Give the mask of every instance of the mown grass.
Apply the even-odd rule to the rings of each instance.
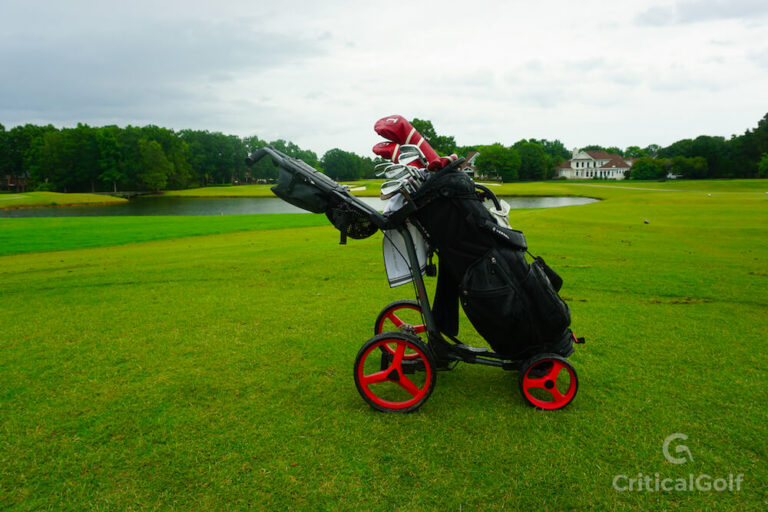
[[[48,509],[501,510],[627,509],[634,510],[763,510],[768,506],[766,450],[766,392],[765,321],[768,302],[768,196],[757,190],[728,191],[728,184],[712,193],[598,189],[605,201],[584,206],[512,212],[512,224],[526,232],[530,246],[563,275],[577,333],[589,340],[572,358],[582,383],[576,400],[566,409],[552,414],[525,407],[512,373],[466,365],[439,375],[434,395],[417,413],[404,416],[375,413],[356,395],[351,366],[359,346],[371,335],[375,314],[389,301],[413,296],[409,287],[388,289],[383,271],[379,235],[342,247],[333,227],[251,231],[50,253],[30,253],[0,258],[0,354],[0,504],[20,510]],[[672,477],[746,475],[740,492],[617,492],[611,487],[615,475]],[[679,466],[664,461],[661,442],[675,431],[687,434],[693,461]],[[462,335],[480,342],[465,325]]]
[[[74,205],[118,203],[127,201],[126,199],[104,195],[77,193],[37,192],[26,192],[22,193],[0,194],[0,209],[25,207]]]
[[[162,195],[168,197],[275,197],[270,189],[272,185],[248,185],[226,186],[215,186],[194,188],[182,190],[171,190],[163,192]]]
[[[125,244],[164,239],[262,229],[283,229],[287,228],[326,225],[328,221],[324,215],[306,214],[237,215],[225,216],[147,216],[16,218],[0,219],[0,255],[42,251],[52,251]]]

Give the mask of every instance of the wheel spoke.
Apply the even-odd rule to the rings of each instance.
[[[424,325],[414,325],[413,328],[414,333],[419,334],[426,332],[426,326]]]
[[[552,361],[552,367],[547,374],[547,375],[551,380],[556,381],[557,378],[560,372],[565,366],[561,362],[557,361]]]
[[[380,346],[383,346],[386,351],[391,355],[394,356],[395,354],[395,350],[387,343],[385,343]]]
[[[367,375],[362,376],[360,380],[362,384],[366,386],[372,384],[381,382],[386,381],[390,371],[389,367],[387,369]]]
[[[560,402],[564,400],[565,396],[558,390],[556,386],[551,389],[546,390],[551,394],[555,401],[556,402]]]
[[[409,393],[414,397],[418,395],[421,391],[415,384],[404,375],[401,374],[398,383]]]
[[[393,367],[401,371],[401,366],[403,358],[406,348],[406,343],[397,343],[397,347],[395,351],[393,362]]]
[[[396,312],[392,311],[385,317],[388,318],[398,329],[404,322],[394,313]]]
[[[530,374],[524,378],[524,386],[526,390],[533,388],[540,388],[545,389],[545,382],[547,379],[547,375],[540,377],[531,377]]]

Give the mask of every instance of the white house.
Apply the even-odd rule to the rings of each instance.
[[[588,179],[595,178],[621,180],[625,178],[624,173],[631,168],[631,164],[619,155],[608,153],[604,151],[580,151],[574,150],[571,159],[564,162],[555,169],[557,177],[564,177],[568,179]]]

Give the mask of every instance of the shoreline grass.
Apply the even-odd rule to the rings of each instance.
[[[121,203],[128,201],[122,198],[105,195],[78,193],[38,192],[25,192],[23,193],[0,194],[0,209],[15,209],[24,208],[47,207],[75,206],[88,205],[99,205]]]

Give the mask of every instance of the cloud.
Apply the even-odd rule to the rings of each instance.
[[[748,59],[754,63],[768,72],[768,46],[761,51],[758,51],[750,53]]]
[[[768,15],[768,3],[764,0],[689,0],[687,1],[678,1],[674,5],[664,6],[659,5],[651,7],[639,13],[635,18],[635,24],[642,26],[660,26],[674,24],[684,24],[711,21],[739,19],[747,21]]]
[[[82,118],[99,111],[100,117],[123,116],[132,108],[136,117],[151,119],[152,110],[193,108],[193,104],[206,102],[215,89],[232,82],[243,74],[257,75],[276,67],[294,64],[324,53],[323,38],[304,38],[285,33],[277,34],[255,29],[248,21],[154,20],[149,24],[129,23],[122,28],[92,26],[88,31],[49,33],[43,30],[30,34],[7,32],[0,36],[0,64],[4,77],[0,84],[0,117],[15,118],[14,112],[47,112],[49,117],[63,119]]]

